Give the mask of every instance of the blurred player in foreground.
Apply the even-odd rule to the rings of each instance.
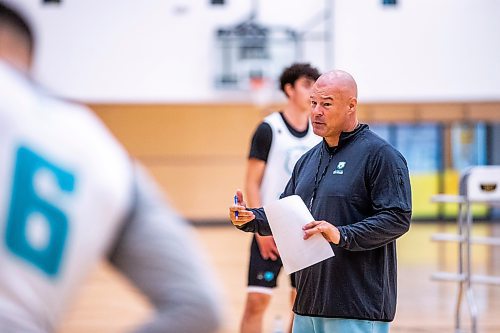
[[[156,184],[129,156],[103,125],[89,110],[48,96],[28,78],[34,47],[33,33],[27,21],[15,10],[0,2],[0,278],[0,332],[55,332],[72,296],[95,264],[105,257],[147,297],[155,311],[148,322],[137,328],[135,332],[205,332],[216,332],[220,323],[220,309],[212,272],[206,266],[185,222],[167,206]]]

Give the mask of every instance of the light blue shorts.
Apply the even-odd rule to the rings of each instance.
[[[327,318],[302,316],[295,314],[293,324],[293,328],[292,333],[389,333],[389,322],[349,319]]]

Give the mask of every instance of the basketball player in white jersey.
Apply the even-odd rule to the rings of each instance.
[[[273,113],[266,117],[256,130],[253,136],[247,165],[246,186],[246,195],[248,207],[260,207],[278,199],[282,191],[290,177],[295,163],[301,155],[318,143],[322,139],[313,133],[309,119],[310,111],[310,90],[320,73],[308,64],[297,63],[285,69],[280,78],[280,86],[287,98],[287,103],[282,111]],[[262,333],[263,317],[271,299],[272,289],[276,287],[277,278],[282,266],[276,245],[272,236],[261,236],[256,233],[252,241],[248,279],[248,290],[246,304],[241,324],[241,333]],[[295,284],[292,274],[291,278],[292,292],[291,299],[293,304],[295,296]]]
[[[166,205],[156,185],[143,170],[130,160],[125,151],[93,114],[84,108],[55,99],[42,92],[28,77],[32,56],[33,35],[30,27],[19,13],[0,2],[0,332],[44,333],[57,331],[58,324],[72,297],[96,262],[105,257],[135,285],[149,299],[155,310],[148,322],[137,328],[134,332],[191,332],[216,332],[220,322],[220,310],[211,273],[205,265],[186,223]]]

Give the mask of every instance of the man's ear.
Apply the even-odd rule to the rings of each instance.
[[[284,89],[285,93],[287,96],[288,97],[292,96],[294,92],[294,88],[292,84],[288,83],[286,85],[285,83]]]
[[[4,60],[4,61],[18,70],[23,72],[27,74],[29,71],[32,64],[32,58],[30,46],[23,36],[12,30],[7,28],[0,28],[0,59]]]
[[[354,112],[356,110],[357,104],[357,99],[354,97],[350,99],[349,104],[349,112]]]

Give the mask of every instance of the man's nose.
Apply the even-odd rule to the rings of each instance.
[[[319,104],[315,104],[317,105],[312,106],[311,113],[316,116],[320,116],[322,115],[322,111],[320,106]]]

